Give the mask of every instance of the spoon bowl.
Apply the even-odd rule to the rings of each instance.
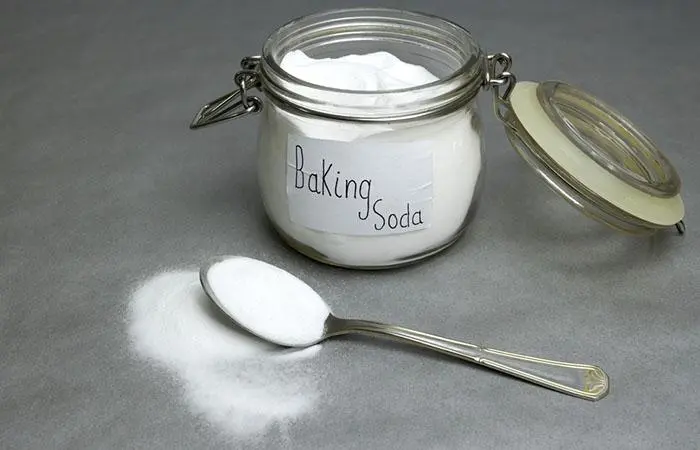
[[[286,347],[309,347],[331,337],[353,333],[388,338],[431,350],[492,369],[562,393],[589,400],[599,400],[609,392],[609,377],[599,366],[558,361],[528,356],[480,346],[402,327],[373,321],[340,318],[333,315],[329,307],[316,291],[301,280],[288,272],[259,260],[236,256],[229,256],[216,259],[200,269],[200,280],[205,292],[220,309],[242,328],[264,340]]]

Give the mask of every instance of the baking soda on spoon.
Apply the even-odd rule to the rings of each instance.
[[[330,313],[330,309],[322,298],[309,286],[293,275],[277,267],[261,261],[245,257],[223,257],[201,270],[200,279],[206,290],[219,307],[228,315],[235,318],[236,322],[256,335],[275,343],[283,343],[288,346],[307,346],[323,337],[325,322]]]

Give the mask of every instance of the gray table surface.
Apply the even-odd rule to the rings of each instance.
[[[296,449],[389,448],[459,449],[464,448],[698,448],[700,405],[697,380],[700,370],[700,300],[698,296],[700,230],[700,136],[697,44],[700,40],[698,2],[678,1],[385,1],[381,5],[421,10],[447,17],[468,27],[488,51],[509,51],[520,79],[562,79],[581,86],[616,106],[653,137],[676,165],[684,181],[688,233],[682,237],[670,232],[644,239],[622,236],[581,216],[542,185],[509,146],[484,97],[488,168],[482,208],[465,237],[447,252],[407,269],[369,273],[336,269],[310,261],[285,247],[268,228],[260,203],[255,173],[255,117],[194,133],[186,126],[199,105],[225,92],[241,56],[258,53],[266,34],[292,17],[332,7],[356,5],[351,1],[257,1],[143,2],[111,1],[2,2],[0,15],[0,448],[291,448]],[[321,403],[284,432],[273,430],[259,442],[238,442],[187,409],[175,380],[132,355],[127,342],[125,313],[133,286],[163,269],[196,267],[223,252],[264,258],[305,278],[340,314],[385,319],[507,350],[603,365],[612,378],[612,394],[598,403],[585,402],[466,365],[366,339],[326,343],[314,363],[323,376]]]

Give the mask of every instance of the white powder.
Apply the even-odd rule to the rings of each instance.
[[[282,109],[271,102],[266,102],[259,138],[259,179],[264,205],[271,220],[283,233],[334,263],[342,265],[367,267],[391,265],[438,248],[451,242],[462,228],[473,198],[481,168],[481,146],[480,127],[473,112],[475,104],[443,117],[395,123],[364,123],[330,120],[299,115]],[[432,150],[432,220],[425,228],[397,234],[355,235],[314,229],[291,221],[287,177],[287,147],[289,135],[328,141],[326,147],[330,147],[333,142],[352,142],[364,148],[372,147],[380,151],[383,143],[410,144],[420,141]],[[425,68],[405,63],[385,52],[363,55],[352,55],[337,59],[312,60],[299,52],[291,52],[282,60],[282,68],[300,78],[322,85],[355,90],[397,89],[424,84],[437,80]],[[385,104],[387,97],[378,91],[377,95],[362,94],[357,101],[370,105]],[[405,159],[396,162],[396,170],[403,170],[411,164],[412,158],[407,154]],[[358,164],[371,165],[374,159],[363,155]],[[335,93],[329,92],[329,102],[333,102]],[[310,214],[323,214],[322,207]],[[414,94],[409,91],[402,95],[403,99]],[[358,213],[350,211],[349,219]]]
[[[281,63],[281,67],[290,74],[307,82],[319,85],[338,89],[362,91],[382,91],[408,88],[430,83],[439,79],[422,66],[405,63],[392,54],[385,52],[379,52],[362,55],[348,55],[336,58],[313,59],[307,56],[301,51],[297,50],[285,54]],[[367,96],[376,103],[382,101],[383,97],[379,96]]]
[[[264,262],[244,257],[231,257],[212,265],[207,272],[207,279],[209,287],[220,307],[234,318],[239,323],[259,336],[282,345],[295,346],[305,346],[315,343],[322,337],[325,321],[331,311],[321,297],[308,285],[288,272]]]
[[[132,295],[128,329],[133,347],[139,355],[160,364],[173,373],[181,383],[185,399],[192,412],[204,418],[237,438],[254,438],[277,426],[283,428],[286,424],[311,411],[318,397],[317,380],[308,370],[305,361],[319,350],[318,346],[299,351],[281,351],[280,347],[265,343],[231,324],[206,295],[200,285],[198,273],[193,271],[163,273],[147,281]]]

